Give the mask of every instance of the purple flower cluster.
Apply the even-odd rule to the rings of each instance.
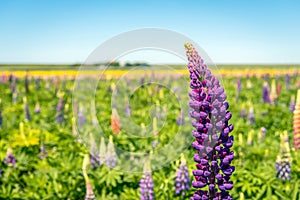
[[[109,141],[107,145],[107,151],[105,157],[105,162],[107,166],[111,168],[115,168],[117,164],[118,160],[117,162],[117,157],[113,143],[112,135],[111,137],[110,135]]]
[[[142,179],[140,181],[140,185],[139,183],[140,189],[140,195],[141,193],[140,199],[143,200],[154,200],[154,189],[153,191],[154,186],[151,173],[152,172],[146,171],[145,170],[142,176]]]
[[[190,179],[188,169],[186,163],[186,162],[182,156],[182,160],[180,166],[180,167],[177,171],[176,181],[175,186],[175,191],[176,195],[182,194],[180,195],[185,196],[185,191],[191,190],[190,189]]]
[[[13,154],[12,150],[10,149],[8,149],[7,154],[4,160],[5,161],[3,162],[9,166],[11,166],[15,167],[17,159],[16,161],[16,159]]]
[[[285,82],[286,90],[289,90],[290,86],[290,75],[288,74],[286,74],[285,78]]]
[[[196,139],[192,146],[197,150],[197,154],[194,155],[194,160],[196,163],[197,170],[192,170],[196,180],[192,182],[193,187],[197,189],[197,190],[191,198],[191,200],[198,200],[211,199],[216,200],[221,199],[228,200],[232,199],[228,191],[233,188],[233,184],[230,180],[230,177],[236,168],[230,164],[234,158],[234,152],[230,150],[233,144],[233,136],[229,136],[229,134],[233,129],[233,125],[228,123],[228,122],[231,117],[231,113],[227,110],[229,106],[228,102],[226,102],[226,95],[217,78],[213,76],[205,64],[192,45],[187,43],[185,46],[188,59],[188,69],[189,67],[191,81],[190,86],[192,90],[189,95],[190,97],[190,116],[196,120],[191,123],[197,129],[193,131],[193,135]],[[208,186],[207,189],[200,189]]]
[[[264,104],[265,103],[271,103],[270,95],[269,90],[268,84],[266,82],[263,87],[263,92],[262,95]]]

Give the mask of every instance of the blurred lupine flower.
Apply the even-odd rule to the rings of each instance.
[[[298,90],[297,93],[297,97],[296,104],[294,112],[293,121],[293,138],[294,146],[295,150],[300,149],[300,90]]]
[[[25,119],[29,121],[31,120],[31,117],[28,105],[27,99],[25,96],[23,99],[24,106],[25,118]]]
[[[24,81],[26,82],[24,82],[25,88],[26,93],[29,93],[29,83],[28,74],[26,74],[25,79]]]
[[[175,191],[176,195],[182,194],[180,195],[185,196],[185,192],[189,190],[190,190],[190,181],[189,172],[186,163],[186,161],[183,154],[181,156],[181,163],[179,169],[178,168],[177,173],[175,185]]]
[[[251,125],[255,124],[255,123],[254,108],[252,106],[249,108],[248,119],[249,124],[251,124]]]
[[[281,83],[279,81],[277,82],[276,91],[277,96],[278,98],[281,92]]]
[[[100,147],[99,150],[100,148],[99,155],[99,164],[102,165],[105,163],[106,153],[106,146],[105,141],[103,137],[101,137]]]
[[[158,134],[157,122],[157,118],[155,117],[153,117],[153,131],[154,141],[152,141],[152,148],[156,148],[157,146],[160,142],[158,138],[159,135]]]
[[[261,127],[261,139],[260,137],[261,141],[264,140],[264,139],[266,135],[267,129],[265,127]]]
[[[254,130],[252,128],[247,135],[248,135],[247,139],[247,143],[248,145],[252,145],[253,141]]]
[[[0,178],[2,178],[3,172],[4,171],[0,169]]]
[[[40,152],[39,157],[41,160],[48,157],[48,154],[45,147],[44,143],[42,141],[40,148]]]
[[[240,113],[240,117],[244,119],[248,118],[247,117],[247,114],[246,109],[244,103],[242,106],[242,109]]]
[[[0,129],[2,126],[3,122],[2,111],[0,109]]]
[[[231,113],[227,110],[229,106],[228,102],[225,101],[226,95],[217,78],[214,77],[194,48],[191,44],[186,43],[185,46],[188,59],[188,69],[189,67],[191,81],[190,86],[192,90],[189,95],[190,97],[190,116],[196,120],[192,124],[197,129],[193,131],[193,135],[196,139],[192,146],[197,150],[197,154],[194,155],[194,159],[197,164],[197,170],[192,170],[196,180],[192,182],[193,187],[197,189],[197,190],[191,198],[191,200],[210,199],[224,199],[231,200],[232,198],[228,191],[233,188],[233,184],[230,180],[230,177],[236,168],[230,164],[234,158],[234,152],[229,150],[233,144],[233,136],[229,136],[229,134],[233,129],[233,125],[228,123],[231,117]],[[201,190],[198,188],[203,188],[209,186],[205,189]]]
[[[45,81],[45,83],[46,81],[45,86],[48,91],[50,88],[50,83],[47,77]]]
[[[17,101],[17,97],[18,95],[17,90],[15,90],[12,95],[12,102],[14,105]]]
[[[285,78],[285,82],[286,90],[289,90],[290,86],[290,75],[288,74],[286,74]]]
[[[35,79],[36,91],[38,91],[40,87],[40,78],[38,77],[36,78]]]
[[[294,111],[296,106],[295,97],[293,94],[291,97],[289,108],[289,110],[292,114]]]
[[[116,109],[114,108],[112,109],[111,122],[111,126],[113,134],[118,134],[120,131],[120,118]]]
[[[236,103],[238,100],[240,95],[241,87],[241,78],[239,78],[237,79],[236,92]]]
[[[82,105],[79,106],[78,119],[78,125],[79,129],[83,126],[86,120]]]
[[[107,145],[107,151],[105,157],[105,162],[107,166],[111,168],[115,168],[117,164],[117,154],[116,154],[113,142],[113,138],[111,135],[109,138],[109,141]]]
[[[139,184],[140,190],[140,199],[143,200],[153,200],[155,199],[154,194],[154,186],[151,171],[151,166],[150,161],[146,161],[144,165],[144,171],[141,179]]]
[[[270,96],[271,104],[274,105],[275,104],[278,97],[277,95],[276,88],[276,84],[275,80],[276,79],[272,80],[271,89]]]
[[[2,74],[2,84],[6,84],[7,76],[4,74]]]
[[[56,119],[56,120],[61,126],[64,120],[64,101],[63,97],[60,97],[59,102],[56,108],[56,116],[57,114]]]
[[[95,200],[96,198],[96,197],[93,192],[92,186],[89,179],[87,172],[88,171],[86,171],[89,164],[89,156],[87,153],[84,158],[82,167],[83,173],[84,178],[86,183],[86,191],[85,200]]]
[[[128,104],[126,104],[126,108],[125,113],[126,111],[126,116],[129,117],[131,116],[131,112],[130,105]]]
[[[269,91],[268,83],[266,81],[263,86],[263,92],[262,97],[263,95],[263,102],[266,103],[271,103],[271,101]]]
[[[8,165],[8,166],[15,167],[16,163],[16,159],[13,154],[13,152],[11,148],[10,147],[7,151],[6,158],[5,156],[4,163]]]
[[[247,79],[246,85],[247,89],[251,89],[252,88],[252,84],[250,80],[251,79]]]
[[[283,181],[290,180],[291,178],[291,156],[290,152],[289,141],[287,131],[284,131],[283,134],[280,135],[281,142],[280,143],[280,151],[276,161],[276,170],[277,172],[276,177],[282,179]]]
[[[2,100],[0,97],[0,127],[1,129],[3,122],[2,111],[3,107],[2,104]]]
[[[90,164],[92,165],[92,169],[96,169],[99,165],[100,167],[100,159],[98,150],[96,145],[95,140],[92,134],[90,134],[90,145],[91,143],[90,150]]]
[[[180,114],[176,121],[177,125],[181,126],[185,124],[184,113],[182,109],[181,108]]]
[[[40,112],[40,106],[38,101],[35,106],[34,112],[37,114],[41,113]]]

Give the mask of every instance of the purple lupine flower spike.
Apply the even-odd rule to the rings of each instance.
[[[85,115],[83,109],[83,108],[80,104],[78,115],[78,127],[80,128],[84,125],[86,120]]]
[[[62,124],[64,120],[64,101],[62,97],[59,99],[59,102],[56,109],[57,114],[56,119],[59,124],[62,125]]]
[[[180,167],[177,171],[176,181],[175,186],[175,191],[176,195],[180,195],[185,196],[185,192],[189,190],[190,190],[190,181],[189,172],[187,167],[185,158],[184,157],[182,153],[181,158],[181,162]]]
[[[286,90],[289,90],[290,88],[290,75],[288,74],[286,74],[285,78],[285,82]]]
[[[238,101],[240,95],[241,87],[241,78],[239,78],[237,79],[236,92],[237,92],[236,97],[236,101]]]
[[[90,153],[90,163],[92,167],[92,169],[96,169],[100,164],[100,159],[97,147],[96,148],[96,144],[93,137],[92,136],[91,134],[90,144],[91,142]]]
[[[28,105],[27,99],[25,96],[23,99],[24,104],[25,118],[26,120],[30,121],[31,119],[31,117]]]
[[[126,111],[126,116],[129,117],[131,116],[131,112],[130,105],[129,102],[127,105],[126,103],[126,108],[125,113]]]
[[[40,78],[38,77],[36,78],[35,79],[36,90],[37,92],[40,88]]]
[[[154,185],[151,172],[151,166],[149,161],[145,161],[147,162],[144,165],[144,171],[141,179],[139,184],[140,190],[140,199],[143,200],[154,200]]]
[[[263,98],[263,102],[266,103],[271,103],[270,95],[269,91],[269,87],[267,82],[265,82],[263,88],[263,93],[262,94]]]
[[[255,123],[254,108],[251,106],[249,110],[248,119],[249,124],[253,125]]]
[[[1,128],[3,123],[2,110],[2,100],[0,97],[0,130]]]
[[[7,151],[6,158],[5,156],[4,163],[7,164],[9,166],[15,167],[16,163],[16,159],[13,154],[13,152],[11,148],[10,147]]]
[[[197,189],[197,190],[191,198],[191,200],[210,199],[232,199],[228,191],[232,189],[233,185],[232,181],[230,181],[230,177],[236,168],[230,164],[234,158],[234,152],[230,150],[233,144],[233,136],[228,135],[233,129],[233,125],[228,123],[231,117],[231,113],[227,110],[229,106],[228,102],[226,102],[226,95],[223,87],[221,87],[218,79],[213,75],[211,73],[195,49],[191,44],[186,43],[185,46],[188,59],[188,66],[190,73],[190,86],[192,90],[189,95],[190,97],[190,116],[196,120],[191,124],[197,129],[192,132],[196,140],[193,144],[193,148],[197,150],[197,154],[194,155],[194,160],[196,163],[197,170],[193,170],[193,174],[196,180],[192,182],[193,187]],[[206,187],[206,189],[200,189]]]

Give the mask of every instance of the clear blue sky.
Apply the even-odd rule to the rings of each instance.
[[[238,1],[228,0],[163,1],[158,0],[132,1],[80,1],[74,0],[70,1],[50,0],[0,0],[0,63],[68,63],[83,62],[92,51],[105,40],[122,32],[145,27],[154,27],[170,29],[181,33],[191,38],[204,48],[215,63],[300,63],[300,0],[242,0]],[[155,58],[155,62],[170,62],[175,61],[162,55]]]

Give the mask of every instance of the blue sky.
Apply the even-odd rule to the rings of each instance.
[[[106,40],[122,32],[145,27],[154,27],[170,29],[186,35],[198,43],[216,63],[300,63],[300,4],[298,0],[263,0],[235,1],[231,0],[225,1],[208,0],[182,1],[161,1],[157,0],[147,1],[80,1],[74,0],[70,1],[48,0],[39,1],[27,0],[1,0],[0,5],[0,63],[82,63],[94,49]],[[174,63],[178,61],[172,57],[157,53],[153,54],[149,53],[145,57],[137,56],[136,60],[144,59],[150,62],[165,63]],[[134,59],[133,55],[127,59]]]

